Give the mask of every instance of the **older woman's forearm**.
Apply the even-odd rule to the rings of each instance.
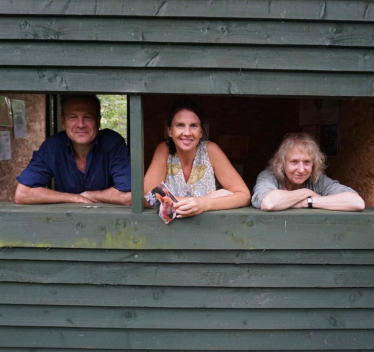
[[[292,191],[280,190],[273,190],[262,200],[261,205],[261,209],[265,211],[276,211],[288,209],[292,207],[296,204],[304,200],[309,196],[314,197],[321,197],[311,190],[304,188],[301,189]]]
[[[338,194],[327,196],[315,198],[313,196],[313,208],[317,208],[321,209],[341,211],[361,211],[365,209],[365,202],[358,194],[350,192],[344,192]]]

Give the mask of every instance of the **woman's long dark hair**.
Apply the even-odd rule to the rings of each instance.
[[[203,127],[204,123],[204,119],[202,111],[200,107],[193,101],[189,99],[183,98],[174,102],[171,108],[168,113],[167,118],[167,124],[168,128],[171,128],[172,122],[174,117],[179,111],[186,110],[190,111],[194,113],[198,116],[203,133],[205,132]],[[176,152],[176,147],[174,142],[171,137],[167,137],[166,143],[169,149],[169,154],[174,155]]]

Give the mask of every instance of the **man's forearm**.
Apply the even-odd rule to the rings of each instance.
[[[41,187],[33,188],[20,184],[18,184],[15,195],[15,202],[18,204],[43,204],[66,203],[92,203],[89,199],[82,196],[78,194],[65,193],[52,190],[47,188]]]
[[[107,203],[118,204],[131,205],[131,192],[125,192],[119,191],[113,187],[112,187],[105,190],[99,191],[88,191],[81,193],[81,195],[89,199],[93,202],[98,203]]]

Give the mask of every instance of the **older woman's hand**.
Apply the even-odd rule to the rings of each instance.
[[[190,198],[185,198],[177,203],[174,203],[174,207],[176,210],[177,214],[177,218],[189,217],[192,216],[197,215],[205,211],[206,211],[206,202],[204,198],[205,197],[188,197]]]

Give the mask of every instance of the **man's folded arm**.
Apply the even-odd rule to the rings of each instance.
[[[128,192],[120,191],[113,187],[112,187],[105,190],[97,191],[86,191],[80,194],[82,196],[90,200],[95,203],[109,203],[116,204],[131,205],[131,192]]]
[[[55,191],[47,188],[41,187],[29,187],[19,183],[16,190],[15,197],[15,202],[18,204],[41,204],[64,203],[92,203],[91,200],[79,194],[74,194]]]

